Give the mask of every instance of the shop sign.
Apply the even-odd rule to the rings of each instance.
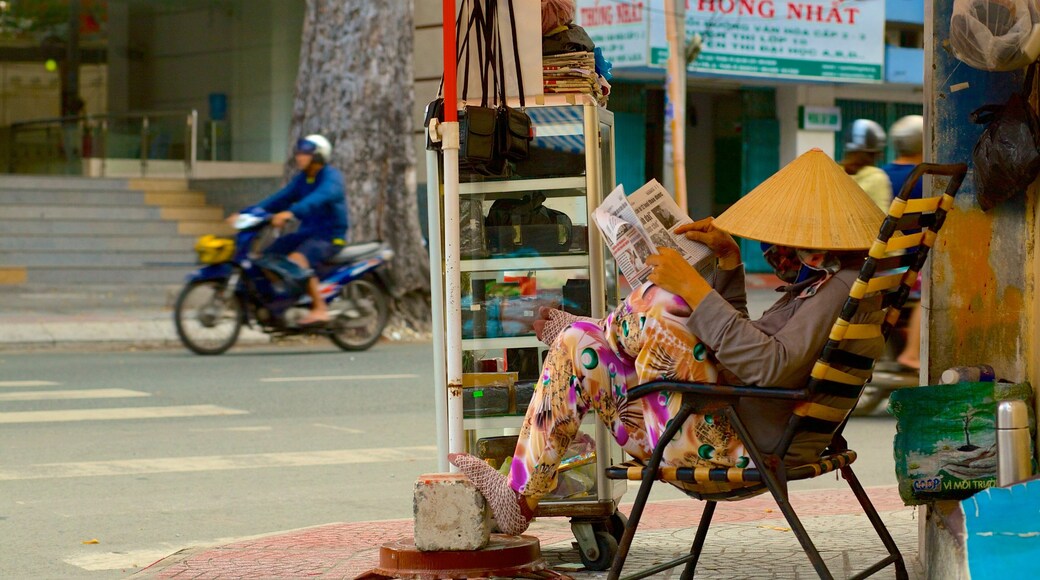
[[[842,118],[841,109],[837,107],[805,106],[800,107],[799,128],[804,130],[836,132],[842,130]]]
[[[880,0],[687,0],[686,35],[700,34],[703,42],[702,52],[689,69],[712,73],[847,82],[883,82],[885,3]],[[651,65],[665,66],[667,58],[663,10],[659,18],[655,16],[651,30]],[[663,8],[664,0],[654,0]]]
[[[844,82],[883,82],[885,3],[881,0],[686,0],[686,35],[700,34],[703,44],[702,51],[689,70],[731,75]],[[578,21],[617,67],[647,66],[665,67],[668,55],[665,27],[665,0],[578,0]]]
[[[597,46],[603,50],[605,56],[617,67],[647,66],[649,62],[649,46],[650,16],[649,1],[639,0],[578,0],[576,4],[576,22],[585,29]]]

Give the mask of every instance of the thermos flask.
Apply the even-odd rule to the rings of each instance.
[[[1028,418],[1026,403],[1020,400],[999,402],[997,413],[997,454],[998,458],[997,485],[1002,487],[1014,484],[1029,478],[1032,474],[1032,456]]]

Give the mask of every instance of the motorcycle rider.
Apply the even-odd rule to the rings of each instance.
[[[298,322],[301,326],[321,324],[329,320],[327,306],[320,293],[318,279],[311,268],[337,254],[346,243],[348,227],[348,213],[345,194],[344,178],[341,172],[328,164],[332,153],[332,145],[323,135],[313,134],[298,140],[294,147],[294,162],[299,171],[283,189],[249,209],[259,208],[273,214],[270,225],[279,229],[292,219],[298,219],[301,225],[297,231],[279,237],[268,249],[269,254],[282,255],[310,273],[307,285],[307,292],[311,299],[311,311]],[[227,219],[232,223],[238,217],[237,213]]]
[[[923,142],[924,120],[921,115],[910,115],[902,118],[892,125],[890,131],[897,158],[882,169],[889,175],[894,193],[898,194],[915,167],[923,161]],[[897,363],[906,370],[915,371],[920,370],[920,347],[922,316],[920,301],[920,278],[910,294],[912,303],[910,316],[906,331],[906,343],[902,352],[898,355]],[[920,199],[923,195],[922,180],[918,180],[910,194],[910,199]]]
[[[887,213],[892,197],[892,186],[887,174],[876,166],[879,155],[885,151],[886,135],[882,127],[874,121],[867,119],[857,119],[852,123],[849,142],[845,146],[845,157],[842,164],[847,172],[883,211]]]

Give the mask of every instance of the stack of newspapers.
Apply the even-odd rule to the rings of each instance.
[[[600,102],[604,99],[595,69],[595,58],[593,52],[575,52],[543,56],[543,78],[545,94],[590,94]]]

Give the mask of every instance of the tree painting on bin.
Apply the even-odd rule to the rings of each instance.
[[[965,437],[965,445],[958,448],[958,450],[968,452],[980,449],[977,445],[972,445],[970,438],[970,426],[977,413],[979,411],[969,404],[962,415],[964,435]]]
[[[396,253],[391,271],[394,283],[394,310],[403,322],[416,329],[428,329],[430,310],[429,262],[422,238],[417,201],[412,111],[413,107],[413,3],[406,1],[330,0],[307,0],[289,143],[312,132],[326,135],[334,145],[332,164],[344,172],[350,214],[351,242],[381,239],[390,243]]]

